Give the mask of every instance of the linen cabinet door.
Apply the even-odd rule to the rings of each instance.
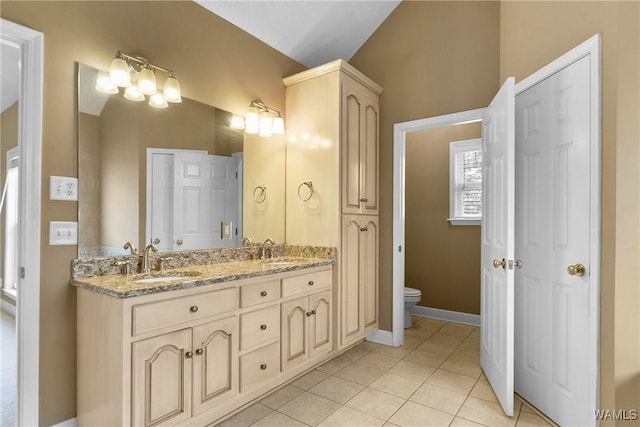
[[[379,162],[378,157],[379,150],[378,146],[379,136],[379,101],[377,96],[370,92],[364,97],[365,103],[362,118],[362,139],[360,145],[360,162],[362,181],[360,193],[361,209],[361,213],[369,215],[379,215],[378,206],[378,166]]]
[[[332,291],[326,291],[321,293],[315,294],[309,296],[309,307],[311,315],[309,318],[309,353],[310,357],[324,352],[328,352],[332,350]]]
[[[362,94],[359,88],[359,84],[348,77],[343,75],[341,106],[341,139],[340,143],[342,195],[342,212],[356,214],[361,212],[361,197],[362,177],[360,165],[362,130],[363,103]]]
[[[222,401],[235,396],[238,392],[238,318],[234,316],[199,326],[193,329],[194,343],[193,370],[193,406],[195,415]]]
[[[378,239],[379,232],[378,227],[378,217],[372,217],[362,216],[362,223],[360,241],[360,282],[362,299],[363,323],[365,334],[377,329],[378,325]]]
[[[191,329],[186,329],[140,341],[132,344],[132,426],[167,426],[180,424],[190,418],[191,412],[192,338]]]
[[[308,296],[282,303],[281,306],[281,321],[282,369],[283,371],[308,359],[308,344],[307,319],[310,315],[308,308]]]
[[[361,272],[360,265],[360,241],[361,229],[360,220],[361,216],[357,215],[343,215],[342,238],[341,272],[340,293],[340,341],[341,345],[345,345],[360,338],[362,334],[361,297],[360,276]]]

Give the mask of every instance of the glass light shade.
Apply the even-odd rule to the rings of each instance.
[[[95,88],[100,92],[107,94],[113,94],[118,93],[118,89],[109,76],[109,73],[105,71],[99,71],[98,74]]]
[[[273,119],[272,128],[272,133],[275,134],[283,134],[285,133],[284,122],[282,117],[278,116]]]
[[[166,101],[173,103],[178,103],[182,102],[181,96],[181,92],[179,83],[174,76],[170,76],[165,82],[163,91]]]
[[[167,108],[168,104],[166,100],[162,94],[158,93],[151,95],[149,101],[149,105],[156,108]]]
[[[250,106],[245,116],[245,131],[250,134],[259,134],[259,125],[260,119],[256,108]]]
[[[267,112],[263,112],[260,117],[259,131],[259,135],[264,137],[268,137],[272,136],[272,129],[273,117],[271,113]]]
[[[115,57],[112,61],[110,68],[110,78],[114,84],[120,87],[127,87],[131,85],[131,79],[129,66],[125,60],[121,58]]]
[[[233,115],[231,121],[230,127],[233,129],[244,129],[245,127],[244,119],[242,117],[235,115]]]
[[[156,81],[154,72],[149,68],[142,68],[140,71],[138,81],[138,86],[141,92],[146,95],[152,95],[157,92]]]
[[[134,101],[143,101],[145,100],[145,96],[140,91],[138,87],[134,85],[130,85],[132,86],[127,87],[124,94],[124,97],[129,100]]]

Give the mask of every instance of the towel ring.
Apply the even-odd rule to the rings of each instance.
[[[267,195],[266,194],[266,186],[264,185],[260,185],[262,186],[257,186],[254,190],[253,194],[253,198],[256,203],[263,203],[266,199]]]
[[[308,181],[300,184],[298,188],[298,197],[303,201],[308,201],[312,196],[314,192],[312,181]],[[301,193],[301,189],[304,185],[305,186],[309,189],[309,196],[305,198],[302,197]]]

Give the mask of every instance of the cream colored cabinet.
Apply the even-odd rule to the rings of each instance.
[[[378,317],[378,217],[361,215],[343,215],[342,250],[341,258],[342,272],[340,293],[341,305],[340,344],[343,346],[362,338],[367,333],[377,329]]]
[[[282,330],[281,334],[282,344],[282,370],[284,371],[303,362],[315,356],[332,350],[332,291],[325,291],[285,302],[281,306],[281,320]]]

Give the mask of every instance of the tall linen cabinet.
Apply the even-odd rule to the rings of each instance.
[[[378,243],[379,205],[378,182],[379,98],[382,88],[343,60],[337,60],[285,78],[287,131],[286,158],[286,236],[288,244],[336,247],[338,251],[335,280],[335,331],[338,349],[352,344],[378,328]]]

